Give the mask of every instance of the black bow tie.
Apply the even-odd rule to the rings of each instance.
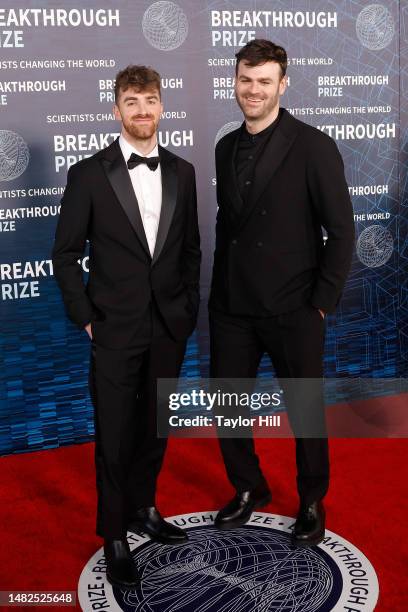
[[[132,169],[140,164],[144,163],[148,166],[150,170],[154,171],[157,169],[160,159],[159,157],[143,157],[136,154],[133,152],[127,162],[128,169]]]

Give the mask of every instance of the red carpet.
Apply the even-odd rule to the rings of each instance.
[[[0,590],[76,590],[79,576],[85,564],[102,542],[94,533],[95,500],[92,443],[48,451],[0,458],[0,489],[2,493],[0,509],[1,540],[0,565]],[[326,501],[328,528],[355,544],[369,559],[377,572],[380,586],[379,612],[401,612],[408,610],[408,551],[407,440],[331,440],[332,479],[331,489]],[[159,486],[158,505],[164,515],[216,509],[226,501],[233,492],[225,477],[216,440],[171,440]],[[265,473],[273,490],[274,500],[265,510],[294,517],[297,509],[293,440],[258,440],[258,448]]]

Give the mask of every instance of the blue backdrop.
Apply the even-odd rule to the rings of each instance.
[[[287,48],[289,87],[281,102],[292,114],[332,135],[342,153],[354,207],[357,239],[352,269],[338,312],[328,320],[325,369],[328,377],[405,377],[408,357],[407,185],[408,1],[371,3],[360,0],[321,1],[317,0],[212,2],[119,0],[114,3],[89,1],[85,10],[75,3],[12,0],[3,3],[0,12],[0,360],[0,450],[1,454],[53,447],[89,440],[93,433],[92,410],[87,391],[89,346],[87,336],[76,329],[65,317],[50,258],[59,205],[69,165],[111,143],[121,129],[111,116],[114,74],[129,63],[149,63],[161,73],[165,111],[160,126],[160,143],[194,163],[197,174],[203,253],[202,306],[198,328],[190,340],[182,376],[205,376],[208,372],[208,338],[206,306],[211,269],[216,208],[215,193],[214,144],[221,135],[241,124],[242,116],[233,96],[234,52],[253,37],[266,37]],[[263,375],[271,369],[267,358],[260,365]],[[87,258],[82,263],[86,275]]]

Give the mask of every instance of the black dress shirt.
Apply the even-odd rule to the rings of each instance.
[[[243,124],[237,147],[235,159],[235,167],[238,189],[244,204],[247,200],[252,184],[256,164],[266,144],[272,136],[282,113],[282,109],[279,109],[279,113],[276,119],[268,126],[261,131],[255,134],[250,134],[247,130],[245,123]]]

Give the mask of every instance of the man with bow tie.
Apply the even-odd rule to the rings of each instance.
[[[114,114],[122,124],[121,136],[107,148],[71,167],[63,199],[53,252],[54,271],[70,319],[87,332],[91,340],[90,391],[95,410],[95,457],[98,500],[97,534],[103,536],[108,578],[112,584],[132,589],[139,581],[126,538],[127,530],[143,531],[156,540],[168,544],[176,544],[187,540],[185,532],[164,520],[155,506],[156,481],[161,467],[167,440],[157,438],[157,402],[156,384],[158,378],[177,378],[183,361],[187,339],[195,327],[199,303],[200,242],[198,225],[194,168],[191,164],[157,144],[157,129],[162,110],[159,73],[145,66],[129,66],[116,76]],[[84,284],[79,261],[89,240],[89,282]]]

